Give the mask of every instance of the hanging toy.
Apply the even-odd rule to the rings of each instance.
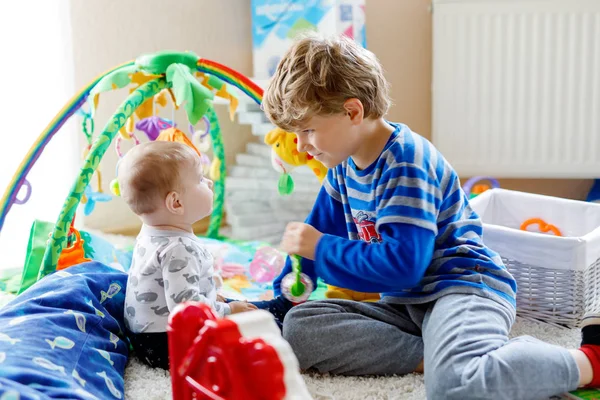
[[[119,137],[121,137],[127,140],[131,139],[131,135],[134,130],[134,120],[133,116],[130,116],[126,121],[119,131]]]
[[[294,189],[294,183],[292,178],[289,173],[296,167],[304,165],[310,168],[320,182],[322,182],[327,174],[328,169],[324,165],[309,154],[305,152],[299,152],[297,148],[297,136],[293,133],[287,132],[279,128],[275,128],[266,135],[264,139],[265,143],[271,147],[271,162],[274,169],[282,174],[278,183],[278,190],[280,195],[290,195]]]
[[[121,135],[118,135],[116,139],[115,145],[115,149],[117,154],[119,158],[120,158],[124,157],[121,151],[121,142],[123,138]],[[134,145],[136,146],[140,144],[140,142],[137,137],[132,131],[131,133],[129,133],[130,138],[134,140]]]
[[[136,123],[135,128],[140,131],[144,132],[150,141],[155,141],[163,130],[176,127],[177,126],[173,121],[163,118],[156,116],[151,116],[143,119]]]
[[[21,187],[18,193],[19,194],[24,187],[26,191],[23,199],[19,199],[17,196],[15,199],[13,204],[22,205],[26,203],[27,203],[30,198],[32,191],[32,187],[30,183],[30,182],[25,179],[21,185]]]
[[[97,191],[93,190],[90,182],[84,191],[84,194],[81,201],[82,204],[85,204],[84,213],[86,216],[90,215],[93,211],[97,202],[108,202],[112,200],[112,196],[104,193],[102,190],[101,178],[101,174],[99,170],[96,171],[97,181]]]
[[[117,178],[116,178],[111,181],[110,188],[111,192],[114,196],[119,197],[121,196],[120,190],[119,183]],[[120,158],[117,162],[115,169],[115,177],[119,177],[118,176],[118,171],[121,160]]]
[[[97,181],[96,182],[96,191],[93,190],[91,181],[85,189],[81,201],[81,203],[85,205],[84,211],[84,215],[88,216],[92,213],[97,202],[109,202],[113,197],[104,193],[102,189],[102,179],[100,169],[95,172]],[[92,147],[92,141],[94,129],[94,121],[90,114],[80,109],[81,113],[84,117],[82,124],[82,129],[86,137],[87,145],[83,151],[82,158],[86,159]]]
[[[281,253],[277,250],[268,246],[258,248],[249,266],[249,270],[250,274],[255,281],[260,283],[271,282],[278,276],[283,268],[285,261]]]
[[[117,179],[116,178],[112,181],[111,182],[110,187],[111,193],[115,196],[120,197],[120,189],[119,184]]]
[[[278,190],[279,194],[283,196],[292,194],[294,189],[294,184],[293,179],[286,169],[282,162],[279,160],[274,158],[272,161],[280,167],[282,173],[278,181]]]
[[[281,284],[281,289],[282,295],[293,303],[298,304],[306,301],[310,296],[314,288],[312,280],[305,274],[301,272],[300,257],[296,255],[290,255],[290,258],[292,266],[292,271],[283,277]]]
[[[204,131],[198,130],[197,131],[191,123],[189,127],[193,144],[197,147],[200,152],[208,152],[211,148],[211,141],[210,136],[211,126],[210,121],[207,116],[203,116],[202,121],[205,126]]]
[[[272,158],[272,163],[278,166],[277,170],[281,170],[281,174],[278,183],[278,190],[279,194],[283,196],[292,194],[294,189],[294,182],[292,176],[288,173],[286,168],[282,161],[277,158]]]
[[[292,178],[291,175],[286,172],[283,172],[279,179],[278,184],[278,191],[280,195],[289,195],[293,193],[294,187],[294,183]]]
[[[211,165],[211,160],[206,154],[211,148],[210,127],[210,123],[209,119],[204,115],[202,119],[205,125],[204,131],[196,130],[192,124],[189,125],[190,132],[192,144],[194,144],[200,153],[201,160],[202,170],[205,175],[210,175]]]

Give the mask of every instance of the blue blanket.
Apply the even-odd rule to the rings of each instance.
[[[90,262],[59,271],[39,281],[0,310],[0,399],[43,399],[58,398],[81,399],[124,399],[124,371],[128,356],[128,346],[124,334],[123,312],[127,275],[98,262]]]

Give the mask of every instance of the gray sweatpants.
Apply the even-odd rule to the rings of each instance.
[[[403,305],[388,303],[384,300],[377,303],[364,303],[342,300],[333,300],[309,302],[293,308],[284,319],[283,335],[295,351],[302,369],[313,368],[321,372],[349,375],[381,375],[410,373],[424,360],[427,399],[507,399],[511,400],[542,399],[576,389],[579,381],[579,371],[574,359],[566,349],[539,341],[531,337],[521,337],[509,340],[508,335],[515,318],[515,310],[494,300],[474,295],[450,294],[430,303],[418,305]]]

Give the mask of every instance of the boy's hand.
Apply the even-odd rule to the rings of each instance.
[[[219,302],[225,303],[226,301],[224,297],[222,295],[218,294],[216,296],[216,300]]]
[[[250,303],[243,301],[235,301],[228,303],[230,307],[231,311],[231,314],[241,313],[244,312],[256,310],[257,308],[256,306]]]
[[[287,226],[280,246],[281,250],[289,254],[296,254],[310,260],[314,260],[317,243],[323,235],[322,233],[310,225],[298,222],[290,222]]]

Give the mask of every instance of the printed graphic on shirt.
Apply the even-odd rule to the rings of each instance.
[[[376,225],[374,217],[368,213],[361,211],[359,211],[353,218],[355,224],[358,231],[358,235],[360,239],[366,242],[371,243],[381,243],[382,239],[376,229]]]

